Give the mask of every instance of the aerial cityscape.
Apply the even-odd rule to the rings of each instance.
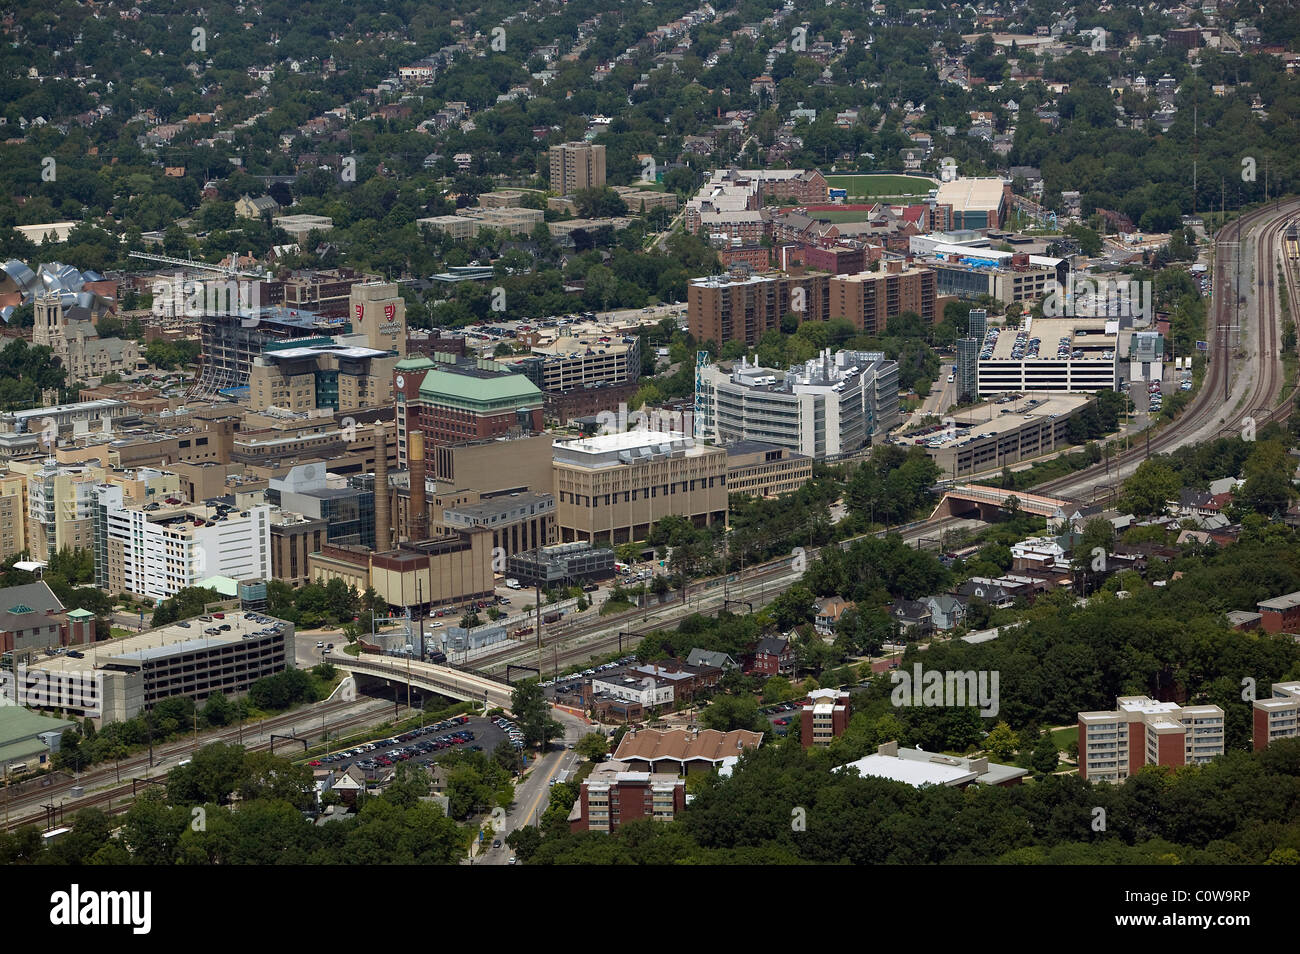
[[[1300,17],[1295,3],[817,0],[443,2],[56,0],[0,11],[0,864],[60,866],[267,865],[1300,865]],[[72,883],[50,922],[108,924]],[[1103,914],[1168,913],[1126,883]]]

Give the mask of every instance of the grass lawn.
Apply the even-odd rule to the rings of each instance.
[[[883,174],[861,174],[857,175],[826,175],[828,187],[847,189],[849,196],[923,196],[938,185],[932,180],[924,177]]]
[[[119,627],[111,627],[110,632],[110,638],[120,638],[128,636],[135,635],[135,631]]]
[[[1071,743],[1077,743],[1078,737],[1078,726],[1074,726],[1053,730],[1052,735],[1058,749],[1063,752],[1068,750]]]

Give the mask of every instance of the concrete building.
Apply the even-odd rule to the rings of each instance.
[[[954,478],[996,470],[1070,445],[1070,423],[1095,399],[1090,396],[1049,392],[1028,392],[1015,402],[1000,406],[992,401],[946,417],[947,429],[917,438],[916,443],[927,447],[927,452],[947,477]]]
[[[605,146],[578,141],[554,145],[549,148],[550,182],[552,191],[562,195],[570,195],[580,190],[603,187],[606,182],[606,159]]]
[[[974,759],[936,754],[917,749],[899,748],[897,741],[880,745],[876,753],[842,766],[838,770],[855,770],[863,777],[876,777],[905,783],[914,787],[941,786],[963,788],[971,784],[978,784],[1008,787],[1019,786],[1028,769],[989,762],[987,758]]]
[[[866,334],[883,334],[889,319],[908,312],[918,315],[924,323],[931,324],[936,321],[936,280],[934,271],[929,268],[909,266],[890,260],[880,272],[864,272],[852,275],[836,275],[830,279],[830,317],[847,319]]]
[[[998,177],[969,178],[960,177],[940,184],[935,199],[935,204],[952,208],[949,229],[966,229],[979,230],[1000,228],[1005,220],[1010,199],[1010,186]]]
[[[1224,711],[1216,705],[1184,706],[1170,702],[1158,702],[1145,696],[1119,697],[1114,711],[1079,712],[1078,717],[1079,776],[1093,781],[1121,781],[1147,765],[1177,766],[1204,763],[1224,753]]]
[[[1117,389],[1119,363],[1117,356],[1122,347],[1122,333],[1114,319],[1076,317],[1072,318],[1028,318],[1020,330],[989,330],[978,363],[978,389],[980,397],[1010,392],[1037,391],[1091,391]]]
[[[787,448],[763,442],[746,440],[729,443],[723,446],[727,453],[727,487],[730,496],[743,495],[773,497],[796,491],[812,479],[813,463],[812,457],[792,452]]]
[[[1069,273],[1066,261],[1018,253],[1001,253],[986,249],[972,250],[963,248],[960,253],[949,253],[935,260],[925,260],[922,264],[934,273],[936,295],[969,300],[988,295],[1005,304],[1037,301],[1050,292]]]
[[[553,464],[560,542],[585,541],[610,545],[645,539],[656,521],[670,515],[682,516],[701,527],[727,521],[727,456],[723,449],[698,446],[692,438],[676,432],[631,431],[553,444]]]
[[[73,727],[75,722],[65,719],[51,718],[18,705],[0,705],[0,777],[7,783],[11,777],[45,768],[50,764],[50,758],[59,748],[63,732]]]
[[[580,793],[568,817],[571,832],[590,831],[612,832],[625,822],[645,818],[671,822],[686,805],[685,780],[671,774],[630,771],[625,763],[608,761],[598,765],[583,782]]]
[[[487,529],[492,533],[492,546],[500,558],[508,559],[516,554],[552,544],[556,537],[555,512],[556,506],[553,494],[528,492],[489,498],[476,503],[447,508],[442,513],[442,524],[452,531],[475,528]]]
[[[273,217],[272,226],[283,230],[289,234],[295,242],[302,243],[306,242],[312,232],[327,233],[333,230],[333,221],[331,217],[300,213]]]
[[[688,286],[688,324],[690,332],[699,342],[711,341],[720,346],[730,341],[739,341],[754,348],[768,331],[779,330],[783,316],[794,312],[803,321],[819,321],[831,316],[830,276],[823,273],[812,273],[800,276],[773,274],[744,276],[735,273],[693,279]]]
[[[849,692],[831,689],[822,689],[811,692],[800,711],[801,746],[806,749],[815,746],[827,746],[846,731],[852,710]]]
[[[94,527],[96,488],[105,478],[106,470],[93,465],[59,465],[47,459],[28,475],[27,486],[28,516],[28,538],[34,559],[45,560],[63,549],[90,549],[95,541]]]
[[[1271,698],[1255,700],[1253,704],[1252,723],[1252,741],[1254,750],[1258,751],[1265,748],[1278,739],[1300,737],[1300,682],[1273,683]]]
[[[27,473],[0,472],[0,562],[29,550],[28,536]]]
[[[520,367],[526,377],[544,392],[560,392],[633,382],[640,377],[642,364],[640,338],[636,336],[615,337],[606,335],[560,336],[550,343],[533,346],[531,356],[506,362]]]
[[[482,529],[461,532],[453,537],[400,544],[396,549],[378,553],[366,547],[323,544],[320,551],[308,556],[309,574],[312,581],[323,584],[336,577],[363,593],[369,585],[392,606],[402,607],[459,605],[469,600],[492,598],[494,591],[491,533]]]
[[[80,659],[65,655],[34,660],[29,667],[76,688],[77,693],[63,708],[70,716],[92,716],[102,723],[131,719],[164,699],[183,696],[200,703],[217,690],[229,696],[246,690],[256,681],[294,666],[294,624],[278,620],[269,625],[244,619],[242,613],[229,613],[222,623],[231,629],[218,632],[213,625],[197,619],[150,630],[135,636],[86,647]]]
[[[886,360],[881,352],[825,351],[821,355],[783,373],[748,364],[743,358],[728,370],[707,363],[698,370],[695,419],[696,433],[704,439],[718,442],[755,441],[771,444],[817,460],[854,453],[891,429],[899,419],[898,363]]]
[[[176,595],[179,591],[216,575],[238,580],[271,578],[269,506],[257,505],[241,511],[220,503],[213,507],[199,504],[127,506],[120,487],[109,485],[95,487],[94,518],[96,585],[110,593],[126,593],[159,601]]]
[[[302,345],[270,349],[254,359],[249,376],[249,408],[261,412],[273,407],[299,411],[311,411],[319,409],[346,410],[392,406],[394,369],[400,358],[397,354],[359,346],[345,346],[332,342],[325,344]]]

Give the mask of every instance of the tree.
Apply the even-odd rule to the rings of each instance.
[[[1056,770],[1059,763],[1059,751],[1050,731],[1044,731],[1035,744],[1031,757],[1031,765],[1035,770],[1044,774],[1048,774]]]
[[[757,703],[753,696],[747,695],[739,696],[721,695],[715,697],[700,715],[699,720],[705,727],[725,732],[737,729],[743,729],[762,732],[768,729],[766,721],[759,713]]]
[[[603,761],[609,751],[608,739],[603,733],[593,732],[582,736],[576,744],[575,748],[578,753],[590,761]]]
[[[1005,721],[1000,721],[984,740],[984,747],[993,760],[1000,762],[1006,762],[1012,759],[1020,746],[1020,741],[1018,736]]]
[[[527,744],[540,746],[544,750],[550,739],[563,732],[563,726],[551,718],[549,705],[537,679],[533,678],[520,683],[512,692],[511,708],[519,723]]]
[[[1181,485],[1180,479],[1168,464],[1159,459],[1151,458],[1142,462],[1134,473],[1122,485],[1119,506],[1137,516],[1157,515],[1164,512],[1168,501],[1177,498]]]

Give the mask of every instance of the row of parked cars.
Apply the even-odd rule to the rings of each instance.
[[[635,661],[635,656],[628,656],[615,661],[584,670],[580,673],[541,682],[540,687],[547,688],[555,685],[561,690],[577,688],[577,682],[584,677],[590,677],[600,672],[607,671],[623,665],[629,665]]]
[[[505,733],[515,749],[520,749],[524,748],[525,740],[523,732],[518,728],[516,724],[502,716],[498,716],[493,718],[493,723]]]
[[[376,757],[356,763],[363,768],[373,768],[390,765],[397,761],[404,761],[416,755],[431,753],[435,750],[468,743],[474,739],[474,733],[469,730],[459,730],[433,740],[417,741],[423,737],[450,730],[469,722],[467,716],[459,716],[410,731],[398,736],[364,744],[353,749],[334,753],[307,764],[312,767],[341,762],[390,746],[401,746]]]

